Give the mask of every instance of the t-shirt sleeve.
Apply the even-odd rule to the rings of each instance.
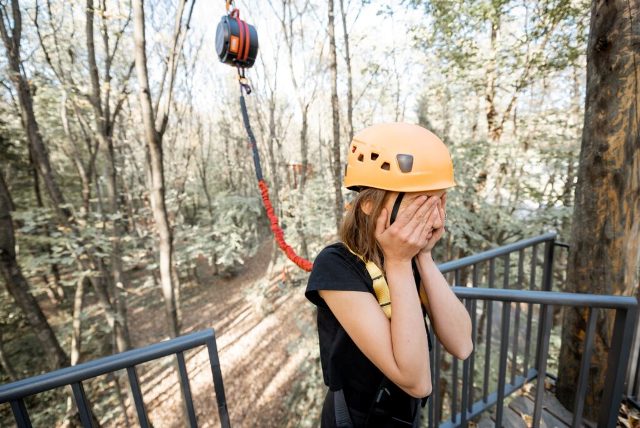
[[[310,275],[305,293],[306,298],[316,305],[323,308],[328,308],[326,304],[319,294],[318,290],[328,290],[351,291],[372,292],[371,280],[363,266],[359,267],[360,261],[354,258],[351,260],[341,251],[335,246],[331,246],[322,250],[315,260],[312,271]]]

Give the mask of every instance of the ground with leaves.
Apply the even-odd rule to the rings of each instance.
[[[282,427],[287,426],[313,426],[322,392],[318,386],[309,388],[310,373],[317,372],[317,381],[321,384],[318,355],[308,334],[315,327],[312,308],[304,300],[301,275],[277,265],[272,279],[267,271],[272,251],[271,241],[263,244],[256,256],[250,259],[240,275],[230,280],[215,278],[206,284],[186,289],[183,304],[183,333],[210,328],[215,328],[228,408],[232,426]],[[176,427],[183,426],[179,397],[179,386],[170,361],[163,359],[162,364],[154,363],[142,371],[143,392],[154,427]],[[202,349],[187,353],[187,363],[199,426],[216,426],[218,422],[216,402],[206,350]],[[132,313],[131,325],[136,327],[134,341],[137,346],[152,342],[164,332],[165,324],[149,314],[162,313],[148,308]],[[131,407],[129,416],[135,416]]]
[[[209,328],[215,329],[227,404],[232,426],[284,427],[289,426],[316,426],[324,392],[321,377],[313,308],[303,296],[306,275],[294,268],[280,256],[269,272],[270,262],[274,251],[272,242],[268,240],[261,245],[256,255],[248,260],[238,275],[227,279],[213,275],[204,261],[198,263],[200,284],[190,283],[184,284],[182,300],[182,334]],[[155,428],[184,426],[179,384],[171,357],[138,366],[144,399],[151,423]],[[129,317],[133,346],[137,348],[167,339],[167,331],[160,290],[149,283],[129,291]],[[198,348],[185,354],[199,427],[219,426],[217,406],[206,348]],[[99,377],[84,384],[96,415],[104,427],[127,426],[122,409],[118,402],[113,378]],[[40,394],[26,401],[35,426],[60,426],[66,404],[64,393]],[[88,301],[90,309],[84,319],[88,333],[95,339],[103,335],[104,316]],[[103,348],[85,348],[82,353],[84,362],[107,354]],[[137,426],[136,412],[125,393],[124,399],[130,425]],[[10,426],[12,420],[8,406],[1,406],[0,411],[0,426]],[[123,393],[127,389],[126,374],[120,373]],[[25,363],[35,364],[38,360],[36,351],[34,357],[24,358]]]

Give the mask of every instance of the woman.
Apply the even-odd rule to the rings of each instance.
[[[440,139],[420,126],[402,123],[373,125],[357,134],[350,145],[344,183],[347,188],[358,191],[344,218],[340,232],[341,242],[326,247],[316,258],[305,294],[308,299],[318,306],[317,318],[324,383],[329,387],[322,410],[322,427],[395,427],[418,426],[420,407],[431,393],[431,381],[429,351],[430,341],[424,315],[429,316],[436,335],[446,350],[459,359],[466,359],[473,350],[470,318],[465,308],[453,293],[431,257],[431,251],[444,232],[445,221],[446,189],[455,185],[450,154]]]

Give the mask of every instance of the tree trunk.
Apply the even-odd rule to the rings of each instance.
[[[20,7],[17,0],[12,0],[12,20],[4,14],[4,7],[0,9],[0,34],[5,46],[8,69],[10,79],[13,83],[18,96],[23,126],[27,135],[38,172],[42,178],[52,200],[53,206],[60,218],[66,221],[71,217],[71,213],[66,207],[62,192],[55,181],[47,150],[39,130],[33,108],[33,101],[28,82],[21,69],[20,46],[22,25]],[[13,28],[8,28],[6,23],[13,21]]]
[[[70,344],[71,350],[70,354],[71,358],[71,365],[75,365],[80,361],[81,349],[81,340],[82,308],[84,304],[84,297],[86,285],[90,283],[86,276],[84,276],[78,280],[74,297],[73,306],[72,325],[71,346]]]
[[[3,334],[3,330],[4,326],[0,324],[0,366],[5,372],[11,382],[18,380],[18,377],[15,370],[8,357],[4,349]]]
[[[271,172],[271,184],[269,189],[273,196],[272,199],[272,203],[274,210],[278,216],[281,216],[280,208],[281,208],[279,195],[280,183],[278,169],[278,157],[276,153],[277,149],[277,134],[275,113],[276,111],[276,87],[274,83],[274,87],[270,94],[268,107],[269,113],[268,145],[267,150],[268,159]]]
[[[335,196],[335,208],[336,230],[338,232],[342,220],[343,210],[342,183],[342,167],[341,156],[342,146],[340,138],[340,126],[339,107],[337,87],[337,61],[335,35],[334,14],[334,0],[328,0],[328,31],[330,44],[329,55],[331,74],[331,97],[333,136],[332,166]]]
[[[587,54],[587,82],[584,123],[573,219],[567,283],[567,291],[597,294],[633,295],[638,285],[638,272],[640,256],[640,184],[640,148],[638,100],[640,96],[638,85],[639,73],[636,62],[640,55],[640,27],[634,25],[640,18],[638,2],[616,1],[593,1],[591,12],[591,24]],[[575,382],[578,377],[587,321],[587,311],[576,308],[566,308],[563,324],[557,395],[561,402],[570,409],[574,407]],[[600,311],[589,375],[584,417],[594,420],[598,419],[613,322],[614,311]]]
[[[63,302],[66,296],[60,281],[60,276],[58,266],[56,263],[51,264],[51,281],[46,273],[42,275],[42,279],[47,286],[47,295],[54,304],[58,305]],[[29,150],[29,157],[33,182],[34,192],[36,199],[37,206],[40,208],[44,208],[44,204],[41,192],[37,168],[36,168],[31,150]],[[46,252],[51,258],[53,255],[51,245],[46,243],[42,246],[41,251]],[[42,228],[43,235],[50,239],[50,234],[48,225],[46,225]]]
[[[302,108],[302,126],[300,135],[301,153],[302,160],[300,178],[300,187],[299,191],[300,201],[302,204],[304,201],[304,190],[307,179],[308,157],[308,110],[309,104],[308,104]],[[296,229],[300,239],[300,248],[301,256],[308,260],[309,257],[308,244],[304,228],[304,223],[302,218],[300,215],[296,220]]]
[[[490,49],[490,53],[487,64],[486,75],[485,89],[486,113],[486,117],[489,137],[492,142],[497,142],[500,138],[500,133],[498,129],[498,115],[495,104],[496,78],[496,64],[497,46],[496,48],[499,26],[499,15],[491,20]]]
[[[133,1],[134,17],[135,58],[138,80],[143,123],[147,148],[147,156],[150,175],[150,200],[156,228],[158,242],[160,278],[170,336],[175,337],[179,335],[179,328],[174,285],[171,271],[172,259],[172,237],[165,200],[165,183],[163,159],[162,136],[155,126],[154,120],[155,116],[151,99],[147,66],[144,12],[143,0]],[[166,126],[162,120],[162,126]]]
[[[113,287],[112,291],[115,315],[113,332],[118,352],[124,352],[130,348],[130,338],[127,320],[126,295],[127,284],[123,271],[120,237],[124,235],[122,220],[118,217],[120,213],[118,197],[117,174],[114,145],[113,141],[114,119],[110,115],[109,97],[111,89],[109,34],[103,26],[102,37],[107,58],[103,78],[104,82],[101,86],[96,57],[94,39],[94,7],[93,0],[86,0],[86,31],[85,29],[91,87],[91,102],[94,112],[94,132],[104,154],[105,162],[105,171],[109,208],[109,213],[112,217],[110,271]],[[105,3],[101,3],[100,15],[106,16]],[[104,99],[100,93],[103,86],[105,94]]]
[[[350,142],[353,138],[353,96],[352,73],[350,52],[349,35],[346,20],[346,12],[344,6],[344,0],[339,0],[345,49],[345,61],[347,72],[347,131]]]
[[[47,361],[51,369],[57,369],[68,365],[69,360],[59,343],[52,329],[37,302],[29,290],[29,285],[22,273],[16,259],[14,232],[11,213],[13,207],[8,189],[0,171],[0,272],[5,282],[7,289],[24,315],[26,320],[33,329],[42,346],[44,352],[47,357]]]
[[[39,176],[43,178],[47,190],[60,223],[69,228],[77,236],[77,224],[70,211],[66,206],[66,202],[55,178],[50,164],[49,155],[39,130],[39,126],[34,113],[32,95],[28,86],[28,81],[20,66],[21,11],[17,0],[12,0],[13,27],[10,36],[6,23],[10,21],[4,14],[5,9],[0,7],[0,34],[5,46],[7,59],[11,69],[11,79],[19,96],[22,122],[30,144],[30,150],[37,166]],[[100,278],[92,277],[92,283],[104,306],[105,310],[109,316],[111,308],[104,281]],[[82,243],[88,247],[87,251],[88,257],[78,257],[78,263],[84,271],[90,270],[94,271],[99,268],[100,261],[91,255],[90,244]]]

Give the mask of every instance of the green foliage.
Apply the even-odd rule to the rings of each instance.
[[[281,192],[281,225],[288,243],[297,251],[301,252],[303,234],[307,242],[309,252],[308,257],[312,259],[326,245],[335,239],[335,221],[333,214],[334,199],[332,194],[328,192],[325,178],[318,174],[308,178],[305,187],[302,191],[298,188]]]
[[[37,277],[50,272],[51,266],[55,264],[67,266],[73,265],[75,260],[73,249],[77,249],[78,245],[71,239],[71,235],[60,230],[52,227],[55,223],[53,210],[46,208],[34,208],[26,210],[19,210],[12,213],[15,222],[21,225],[16,231],[16,247],[20,249],[18,254],[23,272],[26,277]]]
[[[182,224],[176,230],[176,261],[178,265],[194,269],[197,257],[205,257],[211,265],[215,265],[221,274],[234,274],[243,264],[246,259],[254,254],[258,247],[260,235],[260,226],[264,225],[263,210],[260,200],[255,197],[248,197],[221,192],[213,198],[214,217],[211,224],[198,224],[192,225]]]
[[[490,56],[487,50],[493,28],[495,32],[498,66],[504,79],[513,78],[512,72],[519,72],[527,61],[542,72],[565,68],[578,61],[586,42],[589,2],[585,0],[576,1],[566,0],[541,0],[534,2],[520,2],[509,0],[429,0],[414,0],[409,3],[417,7],[423,7],[426,15],[433,20],[428,28],[414,28],[415,41],[423,48],[436,54],[444,61],[444,65],[469,70],[485,67]]]

